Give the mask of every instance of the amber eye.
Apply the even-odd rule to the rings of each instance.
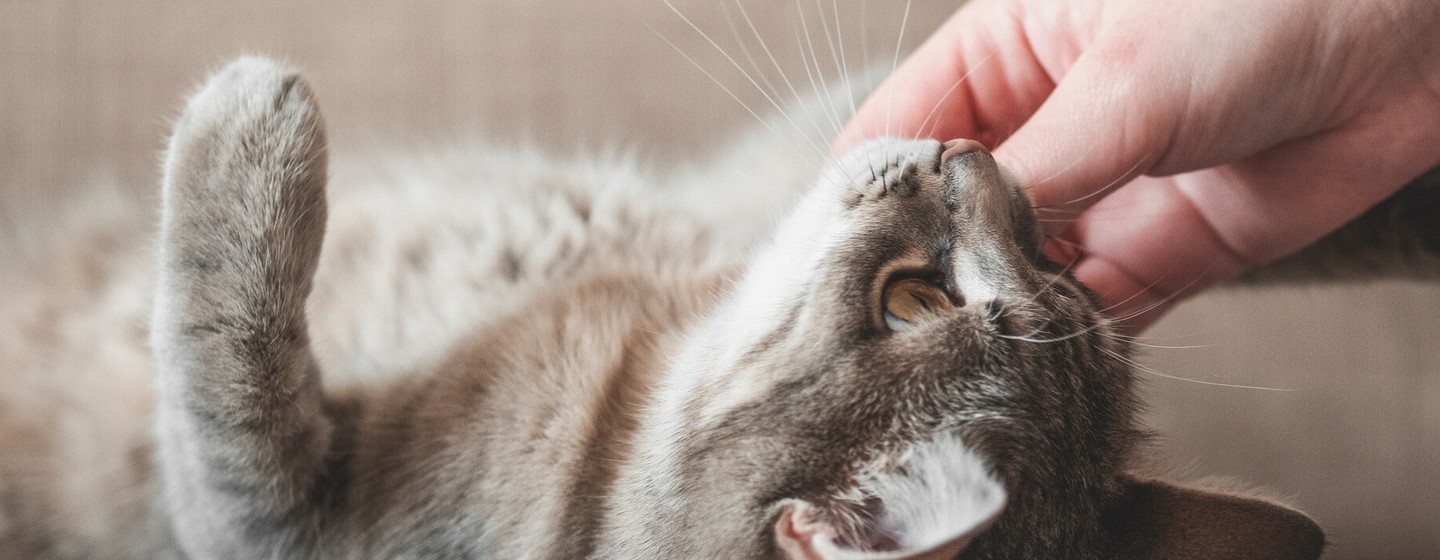
[[[885,289],[883,294],[884,316],[887,327],[894,331],[903,331],[926,314],[953,308],[953,302],[943,290],[931,283],[913,278],[907,278],[892,282]]]

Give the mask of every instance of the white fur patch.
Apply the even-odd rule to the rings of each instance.
[[[991,475],[981,459],[955,435],[943,434],[933,440],[916,446],[901,461],[901,472],[876,475],[868,488],[886,504],[885,527],[904,537],[900,545],[913,550],[924,550],[982,525],[1000,512],[1006,503],[1006,492]]]
[[[953,434],[941,434],[930,441],[919,444],[903,454],[894,468],[871,474],[860,481],[859,494],[880,499],[884,509],[875,529],[895,539],[900,548],[895,551],[875,552],[843,549],[824,534],[814,534],[813,548],[825,559],[870,560],[909,558],[973,536],[984,530],[1003,510],[1007,497],[1003,487],[991,475],[981,459]]]

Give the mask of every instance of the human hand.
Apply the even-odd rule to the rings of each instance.
[[[1364,212],[1440,161],[1440,4],[1432,0],[1214,0],[1176,3],[1141,0],[977,0],[964,6],[869,98],[836,142],[837,151],[880,135],[979,139],[1025,185],[1052,240],[1046,250],[1099,294],[1112,315],[1131,331],[1146,327],[1179,299],[1304,247]]]

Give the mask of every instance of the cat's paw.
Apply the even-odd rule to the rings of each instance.
[[[205,271],[281,262],[299,278],[307,278],[319,249],[325,218],[326,144],[321,116],[308,85],[295,70],[259,57],[244,57],[217,72],[191,97],[175,127],[165,162],[162,248],[178,257],[177,265]]]
[[[841,199],[847,208],[853,208],[868,200],[878,200],[890,195],[911,196],[915,194],[923,177],[937,175],[942,147],[939,142],[932,140],[877,139],[863,143],[840,158],[831,169],[829,179],[842,189]]]
[[[225,130],[239,131],[247,126],[284,126],[296,130],[318,124],[318,115],[309,86],[295,69],[264,57],[246,56],[233,61],[207,79],[200,89],[190,97],[175,132],[176,139]]]
[[[294,69],[261,57],[242,57],[210,77],[198,92],[190,98],[172,136],[166,163],[167,176],[173,180],[166,187],[191,193],[169,193],[174,196],[198,195],[216,201],[217,196],[238,200],[258,195],[292,200],[294,204],[313,203],[319,193],[302,191],[322,189],[326,160],[323,124],[309,86]],[[317,174],[322,180],[285,180]],[[280,188],[285,192],[262,192]],[[288,177],[275,177],[276,172]]]

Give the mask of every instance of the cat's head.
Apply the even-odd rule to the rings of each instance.
[[[670,440],[661,446],[675,478],[664,483],[677,498],[707,507],[683,515],[695,538],[762,555],[795,558],[949,558],[962,549],[966,558],[1108,557],[1147,538],[1159,544],[1137,550],[1138,557],[1189,547],[1211,554],[1225,542],[1249,553],[1275,539],[1290,539],[1272,548],[1286,558],[1317,554],[1323,539],[1309,518],[1265,502],[1135,480],[1126,474],[1139,435],[1128,343],[1116,334],[1094,298],[1063,269],[1042,256],[1038,231],[1027,197],[978,143],[950,142],[880,140],[863,144],[831,166],[780,226],[771,244],[757,253],[727,302],[695,333],[673,370],[692,374],[668,388]]]

